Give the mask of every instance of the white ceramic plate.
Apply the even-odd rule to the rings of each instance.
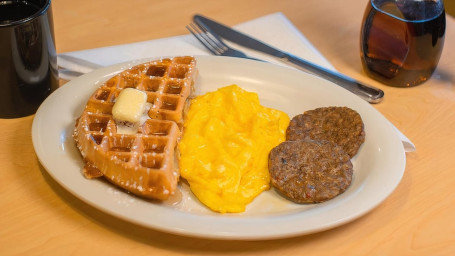
[[[401,180],[405,167],[405,154],[399,136],[387,120],[370,105],[353,94],[329,82],[296,70],[256,61],[225,57],[197,56],[199,75],[196,85],[196,93],[201,94],[231,84],[236,84],[247,90],[257,92],[263,105],[285,111],[292,117],[307,110],[325,106],[347,106],[359,112],[365,124],[366,139],[359,152],[353,159],[354,173],[352,185],[344,193],[329,201],[319,204],[301,205],[292,203],[279,196],[273,189],[262,193],[249,205],[243,214],[221,214],[213,213],[198,202],[185,185],[181,185],[182,201],[175,205],[156,203],[133,196],[100,179],[94,180],[85,179],[81,173],[83,162],[71,136],[77,118],[82,112],[88,98],[101,83],[120,71],[147,60],[130,62],[100,69],[71,81],[50,95],[37,111],[32,128],[32,136],[35,150],[42,164],[51,176],[67,190],[85,202],[103,211],[123,219],[143,226],[176,234],[212,238],[249,240],[279,238],[306,234],[324,230],[347,223],[373,209],[391,194]]]

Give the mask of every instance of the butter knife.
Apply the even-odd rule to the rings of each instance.
[[[211,33],[229,41],[248,48],[274,56],[285,62],[303,70],[326,79],[350,91],[365,100],[371,103],[378,103],[384,98],[384,92],[380,89],[370,86],[365,85],[352,78],[337,72],[325,68],[286,52],[280,50],[240,32],[201,15],[194,15],[193,21],[206,29]]]

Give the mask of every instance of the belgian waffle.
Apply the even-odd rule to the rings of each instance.
[[[183,122],[183,115],[188,103],[188,98],[192,92],[197,73],[196,68],[196,59],[187,56],[162,59],[138,65],[119,73],[101,85],[90,97],[82,114],[77,121],[73,136],[84,159],[85,165],[83,172],[88,179],[103,176],[111,182],[137,195],[161,200],[165,200],[175,191],[179,177],[178,169],[175,163],[175,147],[180,136]],[[112,109],[118,95],[124,88],[135,88],[146,93],[149,106],[148,117],[135,134],[121,134],[117,132],[117,125],[112,115]]]

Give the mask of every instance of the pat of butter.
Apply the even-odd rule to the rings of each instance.
[[[118,121],[124,121],[128,122],[135,123],[139,122],[146,108],[147,96],[145,92],[132,88],[126,88],[120,92],[113,107],[112,112],[114,119]]]

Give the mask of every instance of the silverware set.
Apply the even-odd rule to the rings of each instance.
[[[322,67],[291,54],[272,47],[260,41],[233,29],[200,15],[194,15],[193,22],[186,27],[207,49],[215,55],[222,56],[227,56],[259,60],[248,56],[243,52],[229,46],[223,42],[223,39],[230,41],[248,48],[274,56],[278,58],[286,63],[330,81],[354,93],[363,99],[371,103],[377,103],[381,101],[384,96],[384,92],[377,88],[365,85],[354,79],[337,72]]]

